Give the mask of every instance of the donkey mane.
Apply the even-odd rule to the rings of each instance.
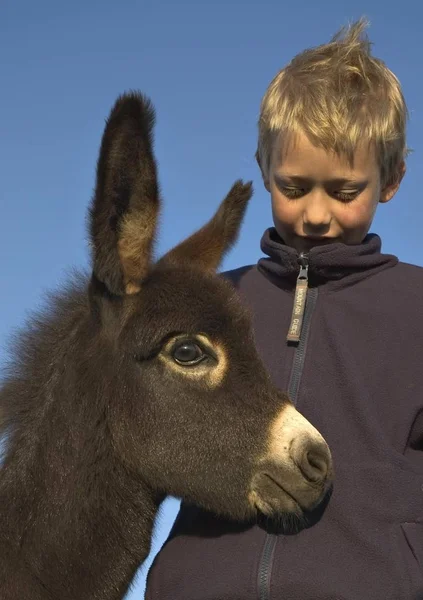
[[[48,368],[53,375],[56,366],[60,361],[67,341],[79,323],[88,315],[89,305],[87,292],[89,283],[89,274],[74,269],[68,275],[61,289],[47,291],[44,295],[41,307],[33,309],[22,325],[17,328],[9,337],[7,350],[8,355],[2,367],[1,405],[2,417],[0,433],[7,433],[9,453],[15,444],[13,441],[20,428],[26,425],[28,415],[45,408],[39,400],[39,394],[44,392],[43,383],[49,379]]]

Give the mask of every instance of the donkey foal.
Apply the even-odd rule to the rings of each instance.
[[[298,515],[320,504],[331,484],[332,466],[329,449],[320,434],[293,407],[286,396],[273,387],[255,349],[249,317],[229,283],[215,275],[223,256],[236,240],[251,191],[251,185],[236,182],[214,216],[205,226],[154,263],[152,255],[160,202],[152,140],[154,111],[148,99],[136,92],[120,96],[112,110],[103,135],[97,169],[96,187],[89,213],[92,260],[92,276],[77,278],[51,300],[43,314],[35,316],[21,333],[1,389],[0,408],[8,443],[0,475],[0,596],[2,600],[118,600],[124,596],[136,571],[148,554],[154,516],[168,493],[235,520],[252,520],[260,513],[274,518],[285,514]]]

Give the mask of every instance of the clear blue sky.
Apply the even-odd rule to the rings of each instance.
[[[93,189],[95,164],[104,121],[117,95],[130,88],[141,89],[153,98],[157,111],[156,148],[165,203],[159,249],[160,253],[207,220],[236,178],[253,179],[256,191],[237,247],[225,261],[225,269],[253,262],[260,256],[259,241],[263,230],[272,223],[269,202],[254,161],[257,115],[262,94],[275,73],[301,49],[327,41],[341,25],[364,14],[371,19],[370,33],[376,55],[384,59],[402,82],[410,110],[409,143],[414,149],[403,186],[393,202],[379,208],[372,230],[382,235],[384,250],[398,255],[403,261],[423,264],[421,183],[423,122],[422,34],[423,4],[418,0],[392,1],[372,0],[351,2],[304,0],[293,2],[262,0],[119,0],[76,0],[65,2],[54,0],[2,0],[0,8],[0,209],[1,294],[0,299],[0,344],[4,344],[8,334],[42,298],[44,290],[60,285],[69,266],[87,266],[85,211]],[[156,533],[153,553],[162,545],[179,505],[173,500],[166,502]],[[142,598],[147,564],[128,598]]]

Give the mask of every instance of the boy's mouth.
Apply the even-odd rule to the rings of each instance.
[[[308,244],[313,245],[321,245],[335,243],[340,241],[338,237],[318,236],[297,236],[301,239],[300,240]]]

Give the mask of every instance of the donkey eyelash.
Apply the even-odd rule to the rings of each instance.
[[[197,346],[204,355],[212,358],[214,357],[214,353],[197,340],[196,336],[188,337],[176,337],[172,335],[166,337],[166,340],[157,345],[147,353],[138,352],[134,352],[132,356],[138,362],[144,362],[153,360],[163,353],[171,357],[173,352],[180,346],[185,343]]]

